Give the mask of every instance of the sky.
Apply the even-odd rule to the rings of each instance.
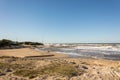
[[[17,41],[32,41],[48,43],[120,43],[120,0],[0,0],[0,39],[9,39]]]

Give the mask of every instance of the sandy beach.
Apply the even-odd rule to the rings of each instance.
[[[55,57],[67,57],[68,55],[57,53],[59,54],[53,53],[55,52],[41,51],[36,49],[26,48],[23,48],[19,49],[8,49],[0,50],[0,57],[4,56],[8,56],[19,57],[23,58],[24,57],[35,56],[39,56],[37,57],[41,56],[45,56],[48,57],[46,56],[50,57],[48,56]]]
[[[0,80],[120,80],[120,0],[0,0]]]
[[[0,57],[0,80],[120,80],[120,61],[109,60],[99,59],[95,59],[73,58],[69,58],[68,55],[60,54],[57,53],[40,51],[32,49],[27,48],[23,48],[21,49],[16,49],[0,50],[0,56],[15,56],[13,57]],[[47,57],[48,58],[42,57],[41,57],[42,55],[46,55]],[[39,57],[40,58],[33,57],[36,56],[41,56]],[[27,56],[34,56],[32,57],[25,57]],[[54,56],[49,56],[49,55],[53,55]]]

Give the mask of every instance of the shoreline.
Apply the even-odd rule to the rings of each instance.
[[[14,57],[27,58],[31,58],[29,57],[33,58],[31,57],[38,58],[75,58],[79,59],[79,58],[83,59],[87,59],[100,60],[98,59],[107,60],[120,61],[120,59],[105,58],[104,57],[102,58],[95,57],[93,56],[94,57],[88,56],[72,56],[66,53],[61,53],[63,52],[59,53],[50,51],[46,51],[40,50],[37,48],[32,49],[34,48],[21,48],[19,49],[4,49],[0,50],[0,57],[5,57],[3,56],[10,57]]]
[[[24,48],[20,49],[4,50],[3,51],[0,50],[0,67],[0,80],[110,80],[108,79],[115,80],[119,80],[120,78],[120,61],[103,59],[93,58],[87,57],[80,57],[74,58],[76,57],[71,57],[65,54],[52,52],[42,51],[37,50],[28,48]],[[8,57],[7,56],[8,54],[13,56],[15,57]],[[3,57],[2,56],[3,52],[4,54],[4,56],[6,55],[6,57]],[[20,55],[18,57],[18,54],[22,54]],[[24,53],[21,53],[22,52]]]

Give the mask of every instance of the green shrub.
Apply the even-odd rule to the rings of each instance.
[[[42,75],[47,74],[51,75],[54,74],[52,75],[57,74],[59,75],[71,77],[76,76],[80,74],[80,75],[84,73],[85,71],[81,69],[78,69],[74,66],[70,64],[56,64],[58,65],[54,64],[56,65],[53,64],[52,65],[45,67],[43,67],[45,68],[41,70],[41,73]]]
[[[11,40],[3,39],[4,40],[0,40],[0,47],[3,47],[11,45],[13,42]]]
[[[12,40],[2,39],[4,40],[0,40],[0,48],[4,49],[5,47],[5,49],[8,48],[16,48],[17,46],[22,47],[20,43],[18,42],[10,41]]]
[[[37,77],[38,73],[38,71],[36,70],[31,70],[21,69],[23,70],[18,70],[13,73],[16,75],[26,77],[33,78]]]
[[[32,46],[37,45],[43,45],[43,43],[35,42],[22,42],[23,44],[28,45],[34,45]]]
[[[20,76],[32,78],[34,78],[41,75],[57,75],[71,77],[79,75],[82,75],[85,71],[81,69],[79,69],[74,66],[70,64],[62,64],[64,63],[59,64],[57,63],[55,64],[56,63],[49,65],[35,69],[27,69],[23,68],[25,69],[19,69],[21,68],[17,69],[16,70],[14,73],[15,75]]]

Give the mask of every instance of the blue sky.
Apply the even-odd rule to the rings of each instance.
[[[40,41],[50,43],[100,43],[111,43],[115,43],[120,42],[120,0],[0,0],[0,39],[6,38],[9,39],[20,41]]]

